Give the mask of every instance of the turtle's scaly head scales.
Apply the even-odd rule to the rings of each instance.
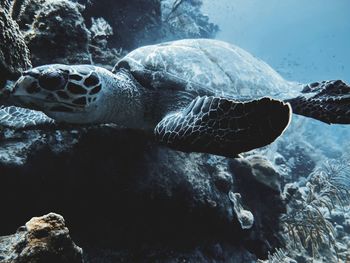
[[[101,90],[101,82],[99,77],[95,71],[95,67],[88,65],[69,66],[56,64],[38,67],[27,71],[26,70],[16,83],[12,93],[15,102],[22,106],[29,108],[40,110],[48,114],[71,113],[77,113],[87,111],[92,104],[97,100],[98,94]]]

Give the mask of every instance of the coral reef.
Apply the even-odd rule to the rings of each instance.
[[[113,34],[113,29],[104,18],[100,17],[96,18],[93,17],[89,19],[90,29],[87,28],[85,19],[82,14],[85,8],[84,6],[72,1],[30,0],[26,0],[22,5],[19,13],[16,19],[25,36],[25,39],[31,49],[33,64],[38,65],[49,63],[63,63],[88,64],[92,63],[102,65],[111,69],[121,56],[120,48],[109,48],[108,41]]]
[[[251,166],[251,173],[247,173],[249,177],[266,186],[277,192],[281,192],[281,185],[282,179],[281,175],[277,172],[272,164],[265,158],[261,156],[257,155],[253,155],[246,158],[246,161],[245,159],[246,164]]]
[[[283,205],[275,190],[265,187],[261,196],[256,196],[254,182],[239,183],[230,166],[235,166],[229,159],[203,154],[177,152],[157,145],[141,134],[130,131],[120,130],[113,126],[106,126],[52,131],[20,131],[2,130],[2,134],[0,171],[2,175],[1,182],[4,189],[12,189],[16,187],[17,197],[10,200],[8,191],[1,191],[0,197],[4,202],[3,210],[18,215],[10,220],[3,219],[0,228],[1,233],[17,224],[30,213],[41,214],[48,210],[61,212],[70,223],[70,228],[75,234],[75,240],[82,244],[87,257],[102,257],[106,251],[122,251],[130,262],[138,262],[129,258],[136,252],[142,257],[151,257],[152,252],[161,255],[172,249],[173,254],[166,257],[170,260],[176,258],[180,255],[190,259],[212,246],[225,247],[225,251],[218,253],[225,258],[233,256],[244,259],[248,254],[250,258],[266,257],[269,249],[280,245],[274,237],[279,230],[273,220],[279,216]],[[240,205],[250,212],[256,221],[253,227],[242,227],[238,220],[241,209],[237,213],[229,195],[230,191],[241,194]],[[132,249],[136,245],[147,244],[147,249],[139,251]],[[267,202],[272,202],[272,205],[259,210]],[[16,139],[22,147],[14,147]],[[22,198],[26,198],[26,203],[21,202]],[[100,225],[91,229],[90,225]],[[34,201],[41,199],[39,203]]]
[[[114,34],[113,28],[111,26],[104,18],[100,17],[98,18],[91,18],[91,26],[90,30],[91,34],[91,40],[89,46],[89,48],[94,64],[100,65],[106,68],[111,69],[117,63],[119,59],[125,55],[125,51],[121,48],[117,49],[118,48],[109,48],[109,38],[113,36]]]
[[[345,158],[339,161],[333,160],[328,160],[321,166],[316,168],[311,174],[305,183],[299,183],[287,184],[284,190],[284,197],[287,204],[287,212],[281,218],[281,222],[284,230],[282,234],[286,249],[284,250],[279,250],[270,258],[268,262],[275,262],[282,254],[287,258],[291,257],[299,262],[301,261],[306,262],[309,260],[317,260],[329,262],[346,262],[350,256],[349,250],[350,246],[350,242],[349,232],[345,232],[346,224],[345,217],[349,217],[350,199],[350,181],[349,177],[350,165],[348,158]]]
[[[32,59],[33,65],[56,63],[69,64],[90,64],[91,60],[89,55],[88,48],[90,33],[86,27],[80,11],[83,7],[67,0],[56,1],[46,0],[40,7],[40,9],[36,12],[34,21],[30,29],[25,34],[25,38],[32,55]]]
[[[1,4],[3,4],[5,8],[0,10],[0,88],[2,88],[7,80],[11,79],[15,79],[19,76],[22,71],[30,67],[31,63],[29,57],[29,51],[24,41],[21,33],[18,26],[15,22],[11,17],[9,11],[6,11],[6,6],[8,10],[8,0]]]
[[[15,19],[19,26],[21,30],[25,32],[26,30],[30,29],[30,28],[34,22],[36,14],[41,8],[43,4],[49,4],[44,0],[23,0],[21,1],[17,1],[17,14],[15,18]]]
[[[325,258],[330,262],[347,258],[350,245],[350,218],[348,197],[349,171],[346,160],[319,168],[326,158],[339,158],[339,149],[317,144],[310,134],[300,134],[301,119],[294,122],[283,138],[271,146],[248,153],[242,158],[231,160],[213,155],[178,152],[159,146],[143,134],[109,125],[90,127],[62,127],[54,131],[47,128],[17,131],[0,127],[0,195],[4,215],[0,221],[0,235],[6,235],[30,216],[56,211],[64,215],[75,239],[84,249],[84,262],[252,262],[260,258],[272,262],[305,262],[312,257]],[[0,11],[0,87],[9,79],[14,79],[31,64],[27,44],[34,65],[50,63],[91,63],[110,68],[125,54],[138,46],[181,38],[214,37],[218,30],[200,10],[201,0],[134,0],[130,1],[92,0],[69,1],[37,0],[14,1],[0,0],[4,9]],[[54,214],[32,219],[14,235],[0,237],[0,262],[24,262],[54,255],[59,262],[82,262],[82,251],[72,242],[62,217]],[[306,124],[309,130],[313,129],[312,124]]]
[[[156,0],[150,1],[139,0],[127,1],[112,1],[108,0],[96,1],[76,1],[64,0],[60,1],[44,0],[17,1],[17,10],[15,18],[23,33],[32,55],[33,66],[50,63],[88,63],[92,63],[112,68],[123,55],[135,48],[147,44],[152,44],[174,39],[187,38],[213,37],[218,30],[217,26],[209,22],[209,19],[200,12],[200,1],[181,1],[177,3]]]
[[[219,29],[216,25],[209,22],[209,18],[201,13],[200,8],[202,4],[202,1],[194,0],[195,1],[177,0],[164,0],[166,1],[161,1],[162,19],[163,30],[166,32],[168,31],[167,35],[172,37],[163,36],[163,40],[171,40],[183,37],[184,38],[211,38],[215,36]]]
[[[251,229],[254,223],[254,218],[253,214],[249,211],[244,209],[242,203],[241,199],[241,195],[238,193],[234,193],[230,192],[229,195],[231,201],[232,201],[235,213],[240,224],[242,229]]]
[[[0,237],[0,261],[3,263],[38,263],[42,262],[73,263],[83,263],[82,249],[75,245],[70,236],[69,231],[65,224],[63,217],[57,214],[51,213],[41,217],[34,217],[23,226],[19,228],[15,234],[3,237]]]
[[[243,158],[235,159],[230,162],[230,168],[235,176],[234,181],[242,197],[243,205],[244,209],[250,211],[254,217],[254,224],[252,228],[253,232],[252,231],[251,239],[256,241],[260,245],[254,249],[273,251],[276,246],[272,244],[280,245],[280,238],[279,231],[281,231],[279,218],[281,214],[286,212],[286,208],[281,196],[280,190],[274,186],[281,184],[281,176],[274,173],[267,182],[262,182],[261,177],[267,170],[274,170],[273,166],[263,157],[259,156],[255,156],[250,158],[255,161],[251,163]],[[263,199],[264,206],[260,203]],[[268,256],[261,252],[260,252],[261,255]]]
[[[219,27],[209,22],[208,18],[200,12],[201,1],[166,1],[154,0],[150,1],[142,0],[122,1],[112,2],[109,0],[102,0],[100,1],[90,1],[86,4],[86,8],[83,13],[88,24],[92,17],[103,17],[115,30],[114,34],[110,39],[110,44],[129,51],[143,45],[151,44],[182,38],[189,38],[212,37],[217,33]],[[106,10],[105,6],[111,7]]]

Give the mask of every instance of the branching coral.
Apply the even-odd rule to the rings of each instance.
[[[168,14],[166,18],[164,19],[167,23],[169,21],[171,17],[176,11],[179,7],[184,1],[185,0],[176,0],[173,4],[171,10]]]
[[[269,254],[267,260],[258,260],[257,263],[297,263],[295,260],[291,259],[288,255],[288,249],[276,249],[276,250],[273,254]]]
[[[315,170],[310,176],[304,191],[299,191],[295,193],[289,204],[289,210],[286,214],[282,216],[281,220],[284,226],[286,236],[286,240],[291,240],[294,249],[304,249],[309,252],[313,257],[317,257],[322,246],[322,250],[326,247],[335,252],[338,258],[335,229],[332,223],[326,217],[327,212],[331,214],[332,210],[340,208],[343,209],[349,204],[350,174],[350,163],[348,159],[344,158],[339,161],[332,160],[326,161],[323,166]]]
[[[344,204],[349,204],[350,202],[350,157],[344,157],[339,160],[330,160],[326,161],[323,165],[318,171],[318,173],[322,174],[325,179],[327,180],[329,189],[336,193],[340,203],[344,209]]]
[[[277,249],[275,253],[269,255],[268,260],[269,263],[278,263],[285,262],[285,261],[287,257],[287,252],[285,250],[281,249]]]

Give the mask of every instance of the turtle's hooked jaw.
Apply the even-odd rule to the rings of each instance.
[[[101,84],[99,78],[90,65],[69,66],[56,64],[34,68],[23,73],[23,74],[16,83],[11,95],[15,103],[19,106],[42,111],[49,116],[62,121],[69,121],[71,116],[67,118],[68,115],[85,114],[88,120],[88,114],[91,109],[91,105],[97,100],[97,96],[101,88]]]
[[[16,83],[12,91],[11,98],[14,103],[19,106],[36,110],[45,111],[49,110],[50,104],[55,103],[55,99],[50,92],[47,92],[41,88],[36,79],[29,75],[23,75]]]
[[[63,91],[68,81],[68,74],[65,72],[48,70],[44,71],[41,71],[35,68],[22,73],[24,74],[18,79],[12,92],[12,97],[15,103],[27,108],[38,110],[45,112],[50,111],[63,103],[57,96],[58,92]],[[67,112],[71,112],[71,109],[67,108]]]

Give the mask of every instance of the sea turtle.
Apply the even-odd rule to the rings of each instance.
[[[0,110],[0,124],[6,126],[23,127],[55,121],[57,123],[92,124],[113,123],[129,128],[143,130],[154,134],[156,140],[175,149],[188,152],[203,152],[232,157],[240,153],[269,144],[282,134],[290,122],[291,112],[320,120],[327,123],[350,123],[350,87],[340,80],[318,82],[307,85],[286,81],[268,65],[240,48],[222,41],[205,39],[188,39],[137,48],[119,61],[112,71],[92,65],[66,65],[56,64],[40,66],[24,72],[16,84],[11,95],[16,105],[27,109],[11,106]],[[28,109],[42,111],[45,115]]]

